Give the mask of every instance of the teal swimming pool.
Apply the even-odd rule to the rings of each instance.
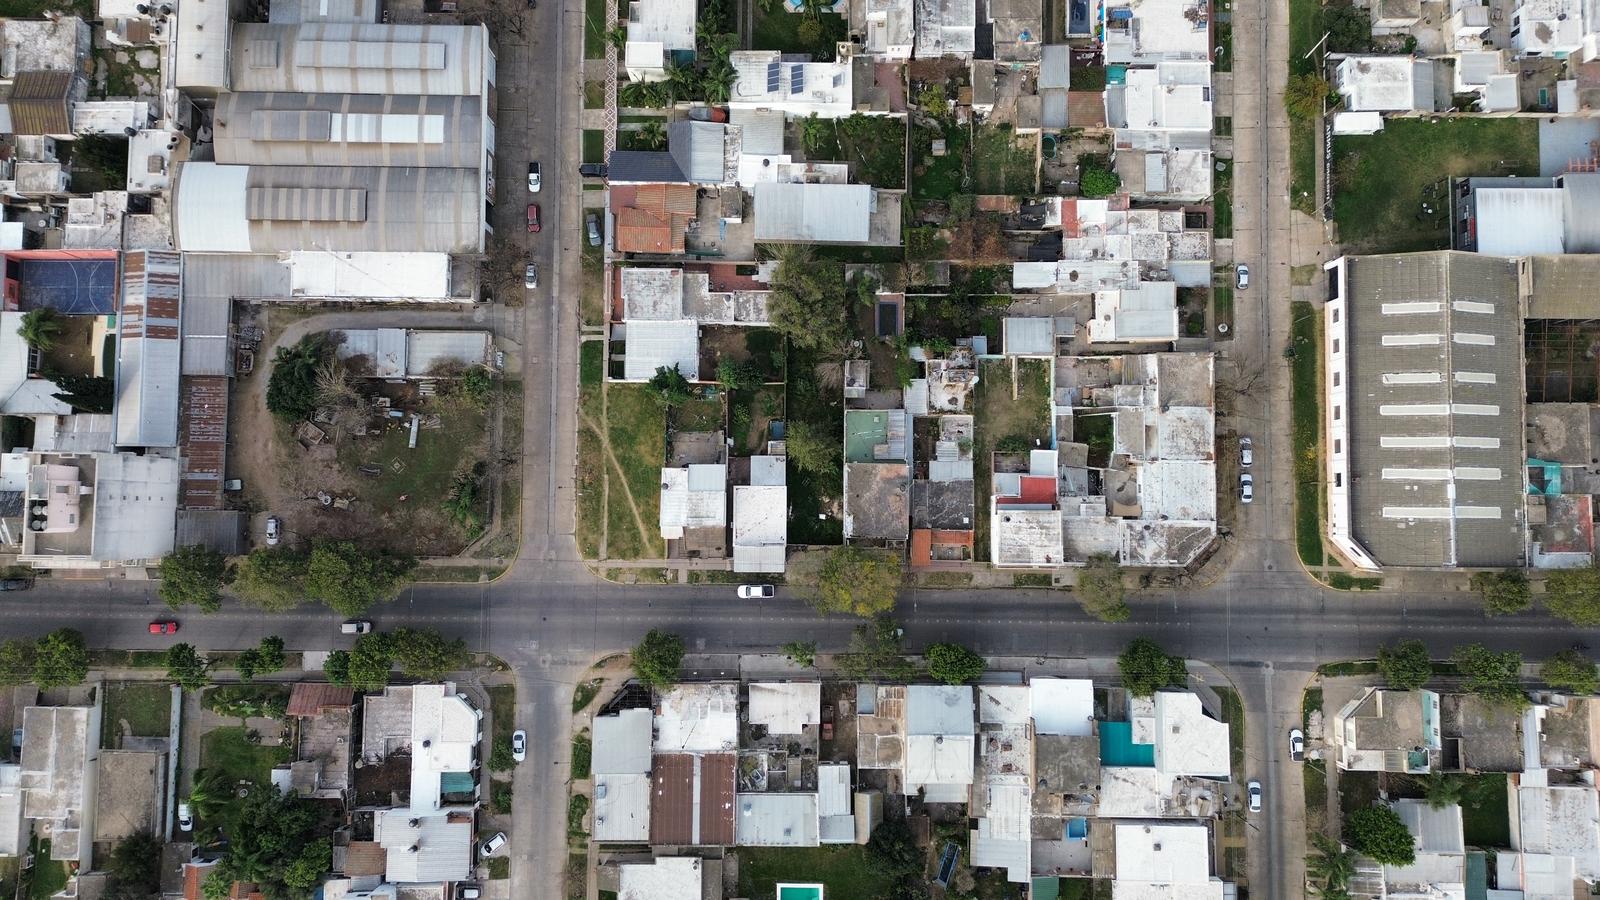
[[[1132,738],[1132,727],[1130,722],[1100,722],[1099,727],[1101,764],[1108,766],[1133,767],[1154,767],[1154,744],[1135,744]]]
[[[823,894],[823,884],[778,884],[776,888],[777,900],[822,900]]]

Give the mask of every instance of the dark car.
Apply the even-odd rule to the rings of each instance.
[[[579,165],[579,173],[581,177],[594,178],[603,178],[607,177],[608,169],[607,165],[602,163],[584,163]]]
[[[33,586],[32,580],[24,578],[9,578],[5,579],[0,579],[0,592],[18,591],[27,590]]]
[[[527,208],[527,231],[530,233],[537,233],[541,231],[541,225],[540,208],[538,204],[534,203],[530,203]]]

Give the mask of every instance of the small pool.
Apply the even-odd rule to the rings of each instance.
[[[823,900],[823,884],[803,884],[781,883],[776,886],[777,900]]]
[[[1154,744],[1135,744],[1132,738],[1132,727],[1130,722],[1101,722],[1099,728],[1102,765],[1128,767],[1154,767]]]
[[[1080,817],[1068,819],[1066,827],[1066,835],[1068,839],[1077,840],[1083,840],[1087,838],[1088,834],[1088,822],[1086,818]]]

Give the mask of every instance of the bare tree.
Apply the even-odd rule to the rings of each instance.
[[[525,5],[523,0],[460,0],[459,11],[463,22],[467,24],[485,24],[492,32],[510,34],[520,39],[525,37],[526,33]]]
[[[526,260],[522,248],[503,234],[497,233],[489,238],[480,268],[480,278],[482,283],[491,287],[502,302],[521,295]]]
[[[1227,357],[1217,372],[1216,389],[1218,404],[1231,408],[1240,400],[1255,397],[1269,386],[1265,362],[1258,354],[1246,351],[1243,355]]]

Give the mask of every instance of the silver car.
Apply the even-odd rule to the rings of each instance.
[[[1241,437],[1238,442],[1240,455],[1240,465],[1244,468],[1249,468],[1253,463],[1253,440],[1249,437]]]
[[[598,224],[598,216],[594,213],[589,213],[586,218],[586,226],[587,238],[590,246],[597,247],[601,245],[601,237]]]
[[[484,859],[492,856],[507,843],[507,836],[503,831],[497,833],[484,842],[480,849],[480,854]]]
[[[539,269],[536,263],[529,262],[526,267],[524,284],[526,289],[536,289],[539,285]]]
[[[1243,504],[1250,504],[1253,500],[1253,476],[1247,473],[1240,475],[1240,499]]]

